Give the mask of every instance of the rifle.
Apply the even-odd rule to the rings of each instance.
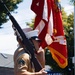
[[[30,41],[26,36],[21,28],[18,23],[13,16],[12,16],[4,2],[1,0],[0,1],[2,5],[3,5],[7,12],[7,14],[9,17],[14,26],[17,30],[20,35],[25,46],[28,51],[30,52],[33,64],[34,64],[35,70],[37,72],[41,70],[42,68],[35,55],[35,50],[32,45]]]

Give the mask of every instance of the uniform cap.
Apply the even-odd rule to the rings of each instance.
[[[38,34],[39,30],[34,30],[31,28],[24,28],[23,31],[28,39],[41,40],[38,38]]]

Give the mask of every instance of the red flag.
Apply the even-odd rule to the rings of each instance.
[[[39,37],[42,41],[40,45],[44,48],[47,47],[49,48],[53,58],[61,68],[65,68],[66,67],[68,63],[67,62],[67,50],[66,43],[66,39],[64,35],[63,25],[62,21],[61,10],[60,12],[61,6],[60,8],[60,3],[58,1],[60,0],[35,0],[37,1],[33,0],[31,7],[31,9],[35,12],[36,16],[34,25],[34,29],[38,29],[39,31]]]
[[[33,0],[32,5],[31,5],[31,9],[34,11],[35,14],[36,14],[35,23],[34,23],[34,29],[38,29],[39,30],[39,38],[41,39],[41,45],[43,48],[46,47],[48,45],[46,44],[45,37],[46,37],[46,35],[49,33],[49,35],[48,36],[50,37],[50,32],[49,32],[50,30],[52,31],[53,29],[50,29],[54,27],[50,26],[50,24],[49,24],[49,20],[51,20],[49,18],[50,17],[50,13],[51,13],[51,4],[50,4],[50,0],[37,0],[37,1]],[[50,28],[48,29],[48,28]],[[50,26],[50,27],[49,27]],[[51,34],[52,34],[52,33]]]

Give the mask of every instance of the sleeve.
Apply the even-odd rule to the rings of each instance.
[[[14,63],[14,70],[16,71],[14,71],[16,75],[18,74],[16,73],[20,74],[18,73],[23,73],[24,71],[28,71],[30,63],[30,58],[28,54],[26,53],[23,54],[17,58],[15,62]]]

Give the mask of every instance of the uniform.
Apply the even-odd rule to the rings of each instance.
[[[35,72],[35,70],[34,65],[31,60],[31,56],[27,49],[26,50],[24,43],[23,45],[22,39],[18,32],[15,30],[15,35],[18,37],[17,40],[19,44],[19,46],[15,52],[14,55],[14,71],[15,75],[36,75],[34,74],[39,75],[46,75],[47,73],[43,70],[45,69],[41,69],[39,72]],[[39,55],[39,58],[41,54],[42,55],[41,58],[38,59],[41,64],[40,60],[41,61],[44,61],[43,64],[44,65],[45,60],[44,59],[44,54],[41,49],[40,51],[37,49],[39,49],[38,41],[40,41],[38,38],[38,30],[33,30],[30,28],[25,28],[27,29],[23,29],[23,31],[28,39],[32,41],[30,42],[34,42],[32,44],[34,43],[35,49],[38,50],[38,54],[37,57],[37,59]],[[14,28],[13,27],[13,29],[14,29]]]
[[[18,75],[19,72],[22,73],[26,70],[30,72],[35,72],[34,66],[32,62],[31,61],[31,57],[29,53],[27,52],[25,52],[27,51],[23,49],[25,48],[19,47],[18,47],[14,54],[14,69],[15,75]]]

